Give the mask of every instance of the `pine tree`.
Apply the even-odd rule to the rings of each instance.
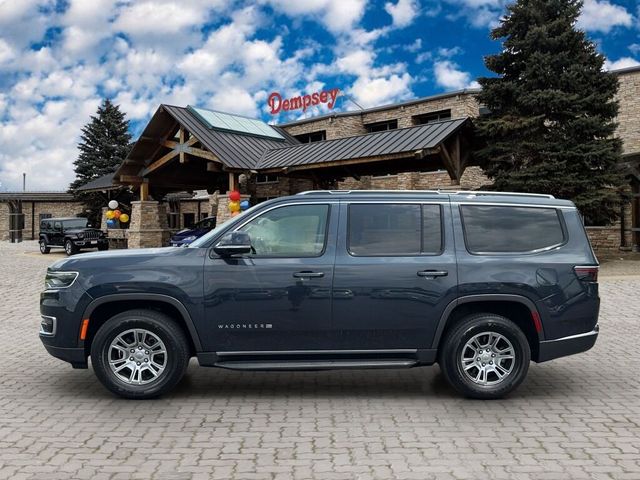
[[[502,52],[485,57],[486,67],[499,77],[478,79],[483,91],[478,96],[479,102],[487,107],[490,113],[477,121],[478,133],[484,145],[476,152],[483,168],[498,190],[547,193],[573,200],[586,218],[594,222],[604,222],[614,220],[619,212],[620,192],[625,181],[620,165],[621,141],[614,137],[618,105],[614,98],[618,88],[617,77],[603,70],[604,57],[596,51],[596,46],[575,26],[583,4],[580,0],[517,0],[491,34],[492,39],[504,41]]]
[[[78,146],[80,153],[77,159],[74,163],[75,167],[76,179],[71,185],[70,189],[72,191],[94,179],[112,172],[121,164],[128,154],[130,147],[131,136],[129,132],[129,123],[124,113],[121,112],[118,105],[114,105],[109,99],[104,99],[95,116],[91,116],[91,121],[82,128],[81,142]]]

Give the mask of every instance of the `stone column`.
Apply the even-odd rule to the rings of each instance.
[[[8,203],[4,202],[0,202],[0,239],[2,242],[10,239],[9,229],[10,231],[10,211]]]
[[[229,202],[228,196],[226,195],[219,195],[217,199],[217,204],[216,225],[220,225],[232,218],[231,213],[228,206]],[[241,195],[241,199],[240,202],[250,199],[250,195]]]
[[[130,227],[128,233],[128,244],[129,248],[142,248],[166,246],[170,236],[170,232],[167,219],[166,206],[156,201],[150,201],[135,201],[131,202],[131,212]]]
[[[633,234],[632,230],[633,226],[632,210],[632,206],[631,202],[625,202],[622,206],[622,213],[621,226],[625,229],[621,232],[624,238],[623,247],[621,244],[621,250],[626,251],[631,251],[633,247]]]

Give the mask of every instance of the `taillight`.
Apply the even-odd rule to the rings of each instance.
[[[598,276],[599,266],[575,266],[574,269],[575,273],[579,280],[589,282],[597,282]]]

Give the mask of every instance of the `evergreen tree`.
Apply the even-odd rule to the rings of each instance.
[[[72,191],[94,179],[112,172],[121,164],[128,154],[130,147],[131,136],[129,132],[129,123],[124,113],[121,112],[118,105],[114,105],[109,99],[104,99],[95,116],[92,116],[90,122],[82,128],[81,142],[78,146],[80,153],[77,159],[74,163],[75,167],[76,179],[70,186]]]
[[[78,199],[85,203],[90,211],[89,216],[95,224],[99,224],[101,210],[106,204],[106,198],[100,193],[88,193],[76,192],[77,188],[101,176],[114,172],[126,157],[131,147],[131,136],[129,132],[129,123],[124,113],[121,112],[118,105],[114,105],[109,99],[104,99],[96,113],[82,129],[81,141],[78,146],[80,152],[75,164],[76,180],[70,185],[70,190]]]
[[[603,70],[604,57],[596,51],[595,45],[575,26],[583,4],[580,0],[517,0],[491,34],[492,39],[504,41],[502,52],[485,57],[486,67],[499,77],[478,79],[483,89],[477,99],[491,111],[476,123],[483,143],[477,154],[483,168],[498,190],[547,193],[573,200],[586,218],[594,222],[611,221],[619,214],[620,192],[625,181],[619,164],[622,147],[620,139],[614,138],[618,105],[614,98],[618,88],[617,77]]]

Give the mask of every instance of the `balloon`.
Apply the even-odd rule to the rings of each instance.
[[[119,218],[119,221],[123,223],[127,223],[129,221],[129,217],[126,213],[122,213]]]
[[[119,219],[120,215],[121,217],[121,212],[120,210],[116,210],[112,213],[114,213],[114,217],[115,219]]]
[[[113,219],[114,217],[114,211],[112,210],[108,210],[105,215],[107,219]]]
[[[250,205],[248,200],[243,200],[240,204],[241,210],[243,210],[243,211],[248,209]]]
[[[106,223],[108,228],[115,228],[117,223],[116,220],[112,219],[108,219]]]
[[[229,210],[232,212],[236,212],[240,211],[241,205],[240,207],[240,202],[236,201],[233,201],[229,202]]]
[[[234,211],[231,213],[231,217],[234,217],[240,214],[240,212],[238,211]]]
[[[239,191],[235,190],[230,192],[229,192],[228,196],[231,201],[236,202],[240,200],[241,199],[241,195]]]
[[[118,202],[115,200],[110,200],[108,204],[109,209],[114,210],[118,208]]]

